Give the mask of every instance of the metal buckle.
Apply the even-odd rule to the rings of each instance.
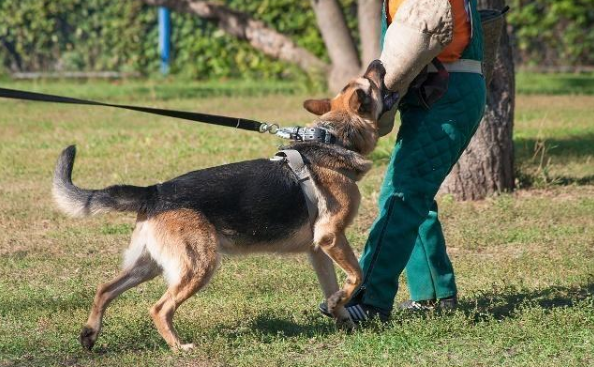
[[[296,141],[316,141],[327,144],[331,144],[334,143],[334,136],[327,131],[326,129],[317,127],[316,128],[308,127],[291,127],[287,128],[280,128],[274,134],[284,139],[288,139]]]
[[[267,132],[274,135],[278,132],[280,128],[278,124],[272,123],[268,123],[264,122],[259,126],[259,130],[257,130],[261,133],[263,133]]]

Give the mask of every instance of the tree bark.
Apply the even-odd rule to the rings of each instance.
[[[186,0],[141,0],[147,4],[157,6],[164,6],[176,11],[194,14],[202,18],[215,22],[219,28],[228,34],[242,40],[246,40],[253,47],[274,58],[296,64],[307,73],[325,73],[330,68],[327,64],[305,49],[298,46],[288,37],[266,26],[263,22],[255,20],[247,14],[230,9],[223,5],[208,1]]]
[[[332,92],[336,92],[343,88],[349,80],[356,76],[360,72],[361,66],[355,44],[350,32],[346,24],[345,18],[340,6],[336,0],[312,0],[311,3],[316,16],[317,23],[325,44],[332,63],[332,67],[328,83],[328,87]]]
[[[497,54],[492,82],[487,91],[487,106],[485,115],[474,137],[459,161],[441,187],[441,192],[452,194],[456,198],[462,200],[479,200],[493,194],[513,190],[515,181],[514,172],[513,125],[515,101],[515,79],[512,52],[505,24]],[[502,0],[479,0],[479,8],[502,9],[506,2]]]
[[[363,69],[367,67],[371,61],[379,58],[380,52],[381,22],[382,0],[358,0],[358,20],[361,49],[361,61]]]

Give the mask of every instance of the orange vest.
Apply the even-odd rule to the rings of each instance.
[[[453,40],[449,45],[444,48],[437,58],[442,62],[448,63],[460,59],[463,52],[470,42],[471,32],[469,19],[465,7],[465,0],[449,0],[451,4],[454,21]],[[387,23],[389,26],[399,7],[405,0],[389,0],[385,2],[386,8]]]

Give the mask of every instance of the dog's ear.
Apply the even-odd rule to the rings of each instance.
[[[371,98],[366,94],[364,90],[358,88],[351,96],[349,100],[349,107],[353,110],[359,113],[371,113]]]
[[[320,116],[330,111],[331,109],[331,104],[330,99],[311,99],[304,101],[303,106],[306,110],[316,115]]]

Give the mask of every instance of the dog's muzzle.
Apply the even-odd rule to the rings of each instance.
[[[364,78],[368,79],[371,84],[379,87],[381,95],[382,101],[382,110],[380,116],[389,111],[396,105],[400,98],[399,93],[390,91],[386,86],[384,81],[386,73],[386,70],[383,64],[380,60],[375,60],[370,63],[364,75]]]
[[[382,95],[383,103],[383,107],[381,115],[391,110],[398,102],[400,98],[400,96],[398,92],[393,92],[388,90],[384,87]]]

